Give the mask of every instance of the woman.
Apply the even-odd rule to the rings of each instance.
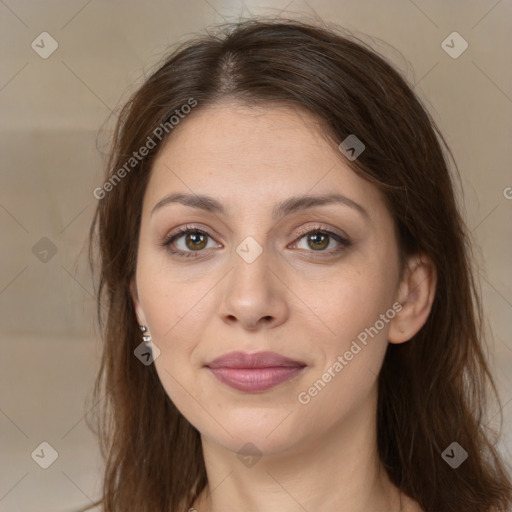
[[[104,354],[96,389],[98,399],[106,393],[99,429],[106,461],[102,507],[105,512],[257,510],[261,511],[475,512],[511,510],[512,484],[487,427],[484,406],[488,384],[497,397],[482,345],[481,310],[471,270],[469,237],[458,209],[443,147],[450,154],[436,126],[403,78],[383,59],[359,41],[335,31],[295,21],[251,20],[188,42],[176,49],[140,88],[122,110],[115,133],[105,183],[94,192],[99,201],[91,234],[99,253],[91,261],[100,268],[99,310],[104,330]]]

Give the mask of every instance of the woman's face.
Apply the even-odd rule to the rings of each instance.
[[[371,420],[376,408],[377,378],[388,343],[388,333],[396,313],[399,272],[397,245],[392,219],[377,188],[351,171],[340,151],[321,136],[313,118],[287,108],[250,108],[233,103],[223,103],[197,111],[177,126],[155,162],[144,198],[135,282],[132,291],[139,323],[147,325],[160,354],[154,361],[164,389],[182,414],[208,439],[235,452],[248,442],[267,454],[302,448],[351,423]],[[243,369],[240,359],[228,359],[216,369],[207,365],[221,356],[235,351],[244,353],[273,352],[292,361],[258,360]],[[294,202],[305,195],[315,198],[338,195],[338,200],[315,204],[315,200]],[[179,229],[188,227],[193,231],[173,237]],[[183,202],[170,200],[173,194],[180,194]]]

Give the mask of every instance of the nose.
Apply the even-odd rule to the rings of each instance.
[[[285,322],[289,314],[287,298],[287,288],[283,281],[277,277],[277,273],[270,268],[271,261],[264,250],[256,259],[250,263],[242,258],[238,253],[233,252],[233,268],[225,281],[222,291],[222,298],[219,308],[219,313],[223,321],[232,325],[238,324],[244,329],[253,331],[263,328],[274,328]]]

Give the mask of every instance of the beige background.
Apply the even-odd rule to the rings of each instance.
[[[500,387],[504,417],[504,437],[499,449],[512,461],[512,344],[511,335],[512,295],[511,250],[512,198],[511,147],[512,81],[510,51],[512,47],[512,1],[461,0],[311,1],[271,1],[174,0],[145,2],[85,0],[59,1],[4,0],[0,4],[1,36],[0,117],[2,167],[0,177],[0,225],[1,231],[0,282],[1,333],[0,386],[0,512],[33,511],[66,511],[98,495],[100,461],[96,444],[82,417],[98,361],[99,345],[96,339],[92,287],[86,266],[85,242],[96,201],[91,191],[101,184],[102,161],[96,146],[97,131],[171,45],[216,22],[254,14],[314,15],[312,7],[321,17],[374,38],[372,45],[394,61],[425,101],[452,148],[461,171],[467,221],[477,243],[476,255],[480,264],[487,319],[496,337],[490,353]],[[58,459],[45,471],[35,463],[30,454],[45,440],[58,452]],[[467,50],[455,60],[444,51],[440,43],[455,30],[470,44]],[[58,42],[58,49],[45,60],[30,45],[45,30]],[[106,138],[98,139],[101,148]]]

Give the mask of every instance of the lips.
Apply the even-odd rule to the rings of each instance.
[[[258,368],[281,367],[299,367],[307,366],[302,361],[296,361],[273,352],[259,352],[250,354],[242,352],[232,352],[217,358],[206,365],[210,368]]]
[[[285,381],[289,381],[301,372],[307,366],[304,362],[291,359],[273,352],[261,352],[250,354],[242,352],[232,352],[219,357],[205,365],[217,379],[231,387],[240,391],[253,392],[261,392],[272,388]]]

